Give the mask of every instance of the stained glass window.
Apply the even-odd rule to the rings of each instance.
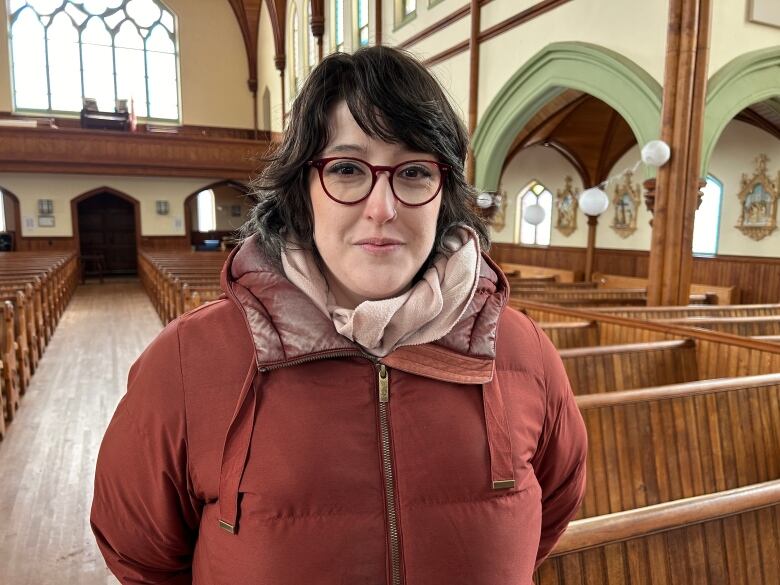
[[[343,10],[344,6],[343,0],[334,0],[334,29],[335,49],[338,53],[344,50],[344,14]]]
[[[298,14],[294,4],[291,11],[291,34],[292,56],[291,84],[294,96],[299,92],[301,80],[301,63],[299,29]]]
[[[515,223],[515,241],[523,244],[549,246],[550,242],[552,225],[552,194],[544,185],[536,181],[532,181],[529,185],[518,194],[516,206]],[[536,226],[524,220],[525,209],[534,204],[539,204],[544,209],[545,215],[544,220]]]
[[[313,68],[317,61],[318,53],[318,42],[311,31],[312,13],[312,0],[307,1],[307,20],[308,30],[307,34],[308,42],[308,67],[309,69]]]
[[[693,238],[693,254],[712,255],[717,255],[721,205],[723,192],[723,184],[712,175],[708,175],[706,185],[703,190],[703,195],[701,204],[695,214]]]
[[[358,30],[359,46],[362,47],[368,46],[369,42],[368,9],[368,0],[358,0],[357,7],[358,16],[357,20]]]
[[[96,99],[100,111],[113,111],[119,98],[132,103],[138,117],[165,120],[178,120],[180,116],[178,81],[178,59],[175,16],[158,0],[10,0],[9,23],[15,109],[20,110],[59,112],[80,112],[84,97]]]

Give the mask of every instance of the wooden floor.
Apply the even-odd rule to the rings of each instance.
[[[125,388],[127,376],[131,363],[163,327],[137,279],[80,285],[64,314],[23,399],[17,416],[0,445],[0,585],[42,585],[60,583],[70,585],[117,584],[107,570],[93,538],[88,519],[93,490],[94,468],[102,435]]]

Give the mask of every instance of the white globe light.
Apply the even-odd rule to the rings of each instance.
[[[523,220],[532,225],[538,225],[544,221],[545,217],[545,210],[541,205],[537,204],[532,204],[525,208],[523,212]]]
[[[479,208],[485,209],[493,205],[493,197],[489,193],[483,192],[477,196],[476,203]]]
[[[584,213],[589,216],[599,216],[605,211],[606,211],[609,205],[609,197],[603,190],[597,187],[592,187],[582,192],[579,197],[579,205],[583,212]]]
[[[652,140],[645,145],[642,149],[641,154],[642,161],[648,166],[659,167],[664,165],[669,160],[671,152],[668,144],[661,140]]]

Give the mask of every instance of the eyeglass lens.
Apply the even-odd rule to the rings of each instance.
[[[369,194],[372,184],[372,173],[368,166],[359,161],[350,159],[339,159],[328,162],[323,168],[322,177],[327,192],[337,200],[347,203],[351,203],[360,200]],[[402,202],[412,205],[424,203],[432,198],[440,188],[442,177],[442,173],[437,165],[420,161],[412,161],[399,167],[395,172],[392,179],[392,186],[396,195]]]

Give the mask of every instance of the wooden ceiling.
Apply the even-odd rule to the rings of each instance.
[[[583,184],[587,187],[600,183],[607,178],[609,172],[617,161],[637,142],[627,122],[612,108],[597,98],[576,90],[566,90],[542,107],[515,139],[506,160],[505,165],[523,148],[540,145],[556,149],[577,169]]]

